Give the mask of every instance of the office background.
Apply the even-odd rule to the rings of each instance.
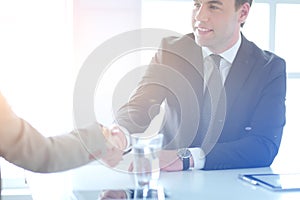
[[[194,3],[190,0],[115,0],[111,1],[101,0],[26,0],[12,0],[8,1],[0,0],[0,88],[16,112],[47,136],[65,133],[73,128],[73,117],[72,108],[74,84],[78,73],[83,62],[94,49],[110,38],[126,31],[142,28],[160,28],[172,30],[183,34],[191,31],[190,22],[191,10]],[[298,54],[300,29],[298,25],[300,0],[255,0],[243,31],[248,38],[264,49],[272,51],[286,59],[288,76],[287,89],[287,121],[280,151],[272,166],[277,169],[291,171],[299,168],[300,164],[296,154],[300,149],[299,123],[300,101],[299,91],[300,81],[300,68],[298,62]],[[87,189],[92,186],[81,181],[80,177],[87,176],[91,177],[93,173],[101,174],[93,179],[101,178],[102,168],[96,163],[68,172],[55,174],[43,175],[28,173],[1,160],[1,165],[5,188],[26,188],[25,178],[35,182],[39,180],[47,180],[47,185],[53,187],[56,180],[68,180],[68,184],[60,185],[56,183],[57,195],[70,195],[67,191],[74,189]],[[113,63],[110,72],[99,82],[98,89],[95,95],[95,112],[98,120],[107,126],[113,121],[112,104],[112,94],[116,82],[134,66],[147,64],[155,51],[146,51],[141,54],[129,55]]]

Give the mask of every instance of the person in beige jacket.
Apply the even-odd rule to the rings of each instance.
[[[125,149],[120,142],[125,136],[119,135],[121,134],[115,135],[108,129],[96,122],[81,129],[74,130],[69,133],[52,137],[45,137],[27,122],[15,114],[12,110],[4,97],[0,91],[0,156],[7,160],[7,161],[27,170],[35,172],[44,173],[63,171],[81,166],[95,160],[100,160],[109,166],[115,166],[122,159],[123,149]]]

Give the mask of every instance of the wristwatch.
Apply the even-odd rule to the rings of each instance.
[[[178,149],[177,154],[178,157],[182,160],[183,164],[183,171],[188,170],[190,167],[190,161],[191,153],[189,149],[187,148],[180,148],[182,149]]]

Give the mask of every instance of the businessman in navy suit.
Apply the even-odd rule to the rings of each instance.
[[[154,57],[135,93],[125,105],[120,108],[117,114],[117,124],[132,133],[142,132],[158,112],[157,105],[165,104],[165,119],[161,131],[165,136],[165,148],[160,155],[161,170],[170,171],[176,171],[192,169],[225,169],[259,167],[270,166],[278,152],[285,123],[286,69],[285,61],[273,53],[262,50],[253,43],[247,40],[240,30],[246,20],[250,10],[252,0],[194,0],[194,5],[192,21],[194,33],[178,37],[171,37],[163,39],[159,50]],[[212,54],[220,58],[217,65],[214,60]],[[216,65],[218,74],[214,77]],[[210,101],[206,101],[208,91]]]

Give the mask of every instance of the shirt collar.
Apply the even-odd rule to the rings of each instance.
[[[220,55],[221,56],[230,63],[232,64],[235,57],[241,44],[241,34],[239,34],[239,37],[237,42],[229,49],[218,55]],[[212,52],[206,47],[201,48],[203,49],[203,58],[205,58],[210,55],[214,53]]]

